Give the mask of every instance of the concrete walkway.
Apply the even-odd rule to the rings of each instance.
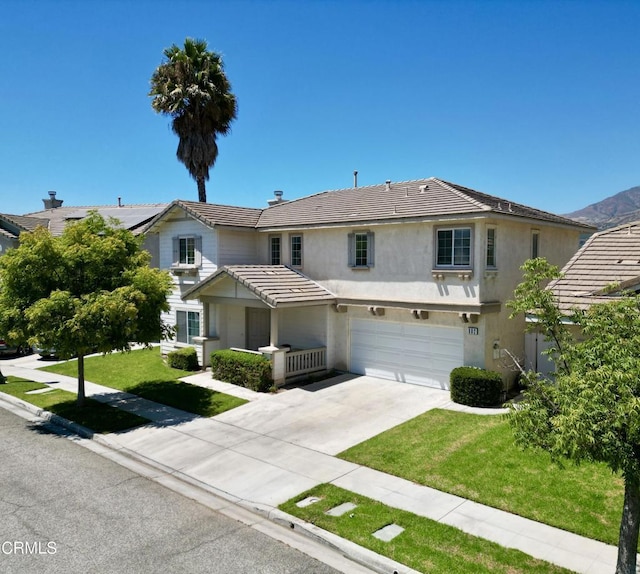
[[[468,411],[474,410],[451,403],[448,392],[367,377],[342,376],[315,384],[274,394],[260,394],[211,379],[210,373],[201,373],[182,380],[248,399],[248,404],[212,418],[204,418],[91,383],[86,384],[87,396],[151,419],[153,423],[129,431],[100,436],[99,440],[114,450],[143,461],[173,476],[217,494],[237,504],[327,539],[332,545],[341,546],[339,539],[278,511],[278,505],[318,484],[326,482],[455,527],[467,532],[584,574],[614,573],[617,548],[514,515],[336,458],[337,453],[432,408],[449,408]],[[4,374],[24,377],[75,392],[77,383],[75,379],[35,370],[26,361],[0,365]],[[354,545],[347,545],[345,552],[355,552]],[[411,572],[405,568],[397,572]]]

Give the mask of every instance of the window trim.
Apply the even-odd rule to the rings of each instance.
[[[355,231],[348,234],[348,266],[353,269],[369,269],[375,266],[375,235],[372,231],[364,230],[362,231]],[[366,237],[367,246],[366,247],[366,264],[357,264],[357,239],[362,236]]]
[[[298,268],[302,268],[304,261],[304,245],[303,234],[299,233],[294,234],[289,234],[289,258],[291,267]],[[299,262],[294,262],[294,247],[293,242],[295,238],[299,238]]]
[[[454,270],[463,269],[473,269],[474,259],[474,225],[453,225],[451,226],[439,226],[434,229],[435,238],[434,241],[434,268],[439,269],[450,269]],[[457,264],[455,262],[455,232],[462,230],[469,230],[469,255],[468,262]],[[452,231],[451,258],[449,263],[438,263],[439,256],[440,232],[444,231]]]
[[[279,234],[275,235],[269,235],[269,244],[268,242],[269,247],[268,258],[270,265],[281,265],[283,260],[282,255],[282,236]],[[278,261],[274,263],[274,254],[273,250],[274,240],[278,240]]]
[[[194,343],[193,338],[200,336],[202,325],[200,311],[187,310],[183,309],[176,309],[175,315],[176,337],[176,342],[182,344],[193,345]],[[181,340],[180,322],[179,315],[181,313],[185,314],[184,319],[184,324],[186,327],[184,340]],[[198,328],[196,333],[191,334],[189,328],[192,323],[190,320],[192,316],[196,316]]]
[[[173,236],[172,241],[172,245],[173,249],[171,269],[196,269],[202,267],[202,236],[191,234]],[[181,250],[181,242],[191,240],[194,242],[194,263],[180,262]]]

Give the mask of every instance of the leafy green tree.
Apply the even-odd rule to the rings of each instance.
[[[7,340],[19,343],[25,342],[45,348],[54,348],[61,358],[78,357],[78,404],[82,405],[85,397],[84,380],[84,356],[95,351],[106,353],[116,350],[129,350],[132,342],[149,343],[169,335],[172,330],[161,321],[160,313],[169,309],[167,298],[171,290],[171,279],[166,272],[149,267],[150,256],[141,246],[142,238],[134,236],[130,231],[117,227],[114,220],[107,222],[94,211],[85,219],[67,226],[61,236],[55,237],[41,227],[32,232],[21,234],[19,248],[8,250],[0,260],[0,330]]]
[[[515,292],[515,300],[509,303],[515,313],[530,311],[536,314],[538,326],[553,343],[553,354],[558,368],[552,381],[533,373],[528,374],[529,387],[522,401],[511,407],[509,419],[518,445],[548,450],[554,460],[601,462],[607,464],[613,472],[622,475],[625,487],[618,550],[616,574],[635,574],[640,518],[640,352],[640,297],[632,295],[593,305],[586,311],[575,310],[569,317],[561,313],[551,291],[543,289],[546,282],[559,276],[559,271],[542,259],[529,260],[524,266],[524,280]],[[567,322],[568,317],[581,335],[574,338]]]
[[[172,117],[172,129],[179,139],[176,156],[197,183],[199,202],[206,202],[206,192],[205,181],[209,180],[209,168],[215,164],[218,155],[217,136],[229,134],[231,124],[237,115],[237,103],[224,69],[222,57],[216,53],[208,50],[206,41],[187,38],[183,48],[173,45],[164,51],[165,61],[153,72],[149,95],[153,97],[152,106],[155,111]]]

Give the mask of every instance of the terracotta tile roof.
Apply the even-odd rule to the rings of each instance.
[[[428,218],[446,215],[461,215],[487,213],[494,213],[555,223],[593,230],[593,227],[559,216],[434,178],[362,187],[323,192],[303,198],[275,205],[264,210],[258,222],[258,228],[269,228],[354,223],[367,223],[384,220],[396,220],[416,218]]]
[[[549,284],[548,288],[554,292],[563,311],[569,311],[572,307],[585,308],[594,303],[608,301],[613,297],[619,296],[622,290],[636,290],[640,284],[640,221],[595,233],[562,269],[563,277]],[[617,286],[612,291],[612,284]]]
[[[217,225],[222,226],[255,228],[258,221],[259,217],[263,210],[258,208],[250,208],[179,200],[175,200],[153,218],[146,227],[145,231],[150,230],[169,213],[177,209],[181,209],[196,219],[209,226],[213,226]]]
[[[329,303],[335,301],[335,297],[332,293],[299,272],[283,265],[236,265],[223,267],[203,281],[192,288],[183,295],[183,300],[197,298],[200,293],[210,287],[225,276],[230,277],[251,291],[266,304],[273,308],[284,306],[292,306],[300,304]]]

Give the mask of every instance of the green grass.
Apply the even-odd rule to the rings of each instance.
[[[565,569],[534,558],[514,549],[508,549],[497,544],[465,533],[453,527],[401,510],[388,507],[381,503],[327,484],[323,484],[281,505],[282,510],[371,550],[424,573],[463,574],[569,573]],[[397,524],[406,530],[389,542],[383,542],[372,536],[373,532],[389,524]],[[346,502],[351,502],[357,505],[355,509],[339,517],[328,516],[325,511]],[[322,500],[304,508],[297,507],[295,503],[308,496],[316,496]]]
[[[118,409],[91,399],[86,399],[84,407],[79,408],[76,403],[76,394],[60,389],[56,389],[40,394],[27,394],[28,391],[47,388],[45,384],[9,376],[6,384],[0,385],[0,391],[8,394],[72,421],[82,425],[98,433],[106,433],[122,431],[148,423],[148,419]]]
[[[553,464],[547,454],[530,450],[523,451],[515,446],[512,433],[506,418],[501,416],[486,416],[442,410],[432,410],[341,453],[341,458],[494,507],[617,546],[623,499],[623,481],[603,465],[585,464],[578,467],[571,464],[561,468]]]
[[[246,403],[246,400],[198,386],[178,381],[177,379],[194,373],[171,368],[163,361],[158,348],[133,350],[128,353],[116,353],[85,358],[85,379],[95,383],[134,394],[147,399],[196,414],[208,417],[216,415]],[[42,368],[46,371],[69,376],[77,377],[77,361],[73,360]]]

